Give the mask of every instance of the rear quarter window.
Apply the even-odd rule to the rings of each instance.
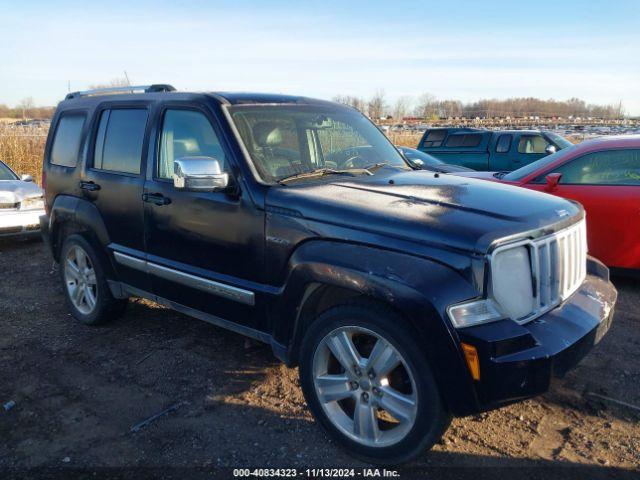
[[[86,118],[86,114],[72,113],[67,114],[62,114],[56,128],[50,158],[50,163],[56,165],[68,167],[75,167],[77,163],[83,129]]]
[[[447,130],[430,130],[426,136],[423,142],[423,147],[428,148],[434,148],[442,146],[443,141],[447,134]]]

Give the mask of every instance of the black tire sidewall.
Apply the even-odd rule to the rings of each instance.
[[[306,333],[301,346],[300,377],[301,385],[308,405],[314,416],[334,440],[356,457],[371,463],[386,465],[406,462],[428,449],[439,440],[449,424],[451,417],[445,408],[425,354],[421,351],[417,340],[419,337],[403,318],[384,308],[376,308],[371,306],[345,305],[333,308],[324,313],[311,325]],[[351,325],[366,328],[373,331],[387,340],[397,349],[404,358],[412,372],[416,384],[419,406],[415,423],[412,429],[400,442],[388,447],[370,447],[359,444],[346,436],[329,420],[316,396],[313,378],[313,357],[319,343],[328,333],[337,328]]]
[[[111,294],[104,272],[104,268],[100,259],[90,242],[82,236],[78,234],[73,234],[66,238],[61,249],[60,262],[60,273],[63,284],[65,298],[68,305],[74,318],[87,325],[97,325],[103,323],[107,320],[114,300]],[[84,314],[77,309],[71,300],[66,284],[64,273],[66,257],[69,250],[75,246],[82,248],[90,260],[96,275],[96,305],[92,312],[88,314]]]

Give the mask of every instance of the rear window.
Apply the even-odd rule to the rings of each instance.
[[[50,156],[50,163],[56,165],[68,167],[75,167],[77,163],[78,155],[80,147],[82,132],[86,116],[83,114],[63,114],[59,121],[56,129]]]
[[[476,147],[480,144],[482,137],[480,134],[457,134],[449,136],[447,140],[445,146],[448,147]]]
[[[94,153],[94,168],[115,172],[135,174],[140,174],[141,157],[147,118],[147,109],[118,109],[106,110],[102,112],[98,129]]]
[[[423,147],[429,148],[436,147],[440,147],[443,141],[446,136],[447,132],[446,130],[431,130],[427,135],[423,143]]]

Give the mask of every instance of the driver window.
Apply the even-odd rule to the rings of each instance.
[[[582,156],[553,170],[562,174],[560,184],[605,185],[640,185],[640,150],[613,150],[609,151],[596,152]]]
[[[545,150],[548,145],[548,143],[542,136],[538,135],[522,135],[519,142],[518,147],[518,153],[531,154],[542,154],[546,153]]]
[[[217,135],[209,121],[203,113],[192,110],[169,109],[165,112],[162,130],[157,174],[159,179],[172,179],[174,160],[182,157],[193,156],[207,156],[219,160],[222,168],[226,170],[225,156]]]

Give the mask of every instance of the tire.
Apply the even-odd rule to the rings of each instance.
[[[311,412],[332,438],[353,456],[370,463],[385,465],[404,463],[413,459],[439,441],[450,424],[451,416],[444,405],[426,357],[416,340],[418,336],[405,320],[390,309],[372,302],[336,306],[320,315],[309,327],[302,340],[300,360],[300,378],[302,389]],[[338,356],[358,361],[351,369],[343,367],[348,361],[338,361]],[[349,339],[356,352],[346,347],[345,338]],[[400,363],[388,371],[398,358]]]
[[[104,262],[106,259],[82,236],[78,234],[72,234],[65,239],[60,253],[60,271],[66,302],[73,316],[81,322],[87,325],[100,325],[119,317],[124,313],[128,300],[114,298],[109,288],[105,274]],[[82,270],[83,264],[87,268]],[[79,259],[84,256],[84,260]]]

